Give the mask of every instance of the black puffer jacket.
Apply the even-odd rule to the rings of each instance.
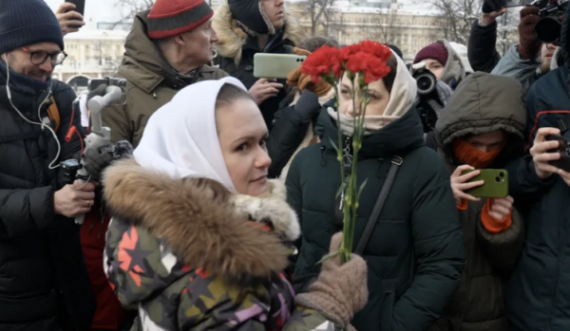
[[[61,185],[59,170],[49,170],[48,165],[56,157],[58,149],[56,141],[49,130],[41,130],[40,126],[28,123],[21,118],[10,103],[6,88],[6,66],[0,62],[0,153],[3,159],[0,163],[0,330],[88,330],[95,307],[84,264],[79,239],[79,227],[71,220],[55,214],[54,207],[54,193]],[[62,148],[57,162],[72,158],[81,148],[76,134],[70,142],[64,141],[70,125],[81,127],[79,114],[73,115],[71,107],[75,95],[69,86],[57,81],[51,81],[53,95],[58,106],[61,124],[57,134]],[[41,92],[38,87],[43,85],[11,72],[10,81],[11,101],[18,110],[31,121],[38,122],[38,110],[48,94],[45,90]],[[43,105],[40,113],[42,118],[46,117],[47,105]]]

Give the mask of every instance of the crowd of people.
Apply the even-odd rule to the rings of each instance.
[[[51,77],[54,69],[66,59],[64,35],[78,31],[85,22],[72,3],[64,3],[54,14],[43,0],[0,0],[0,189],[0,330],[15,331],[236,330],[333,331],[560,331],[570,329],[570,204],[570,79],[570,6],[561,25],[560,40],[544,44],[535,32],[540,10],[531,5],[520,9],[519,42],[502,56],[496,51],[497,19],[507,11],[502,0],[485,0],[466,47],[442,39],[424,47],[406,64],[397,45],[390,45],[389,74],[366,85],[366,96],[354,89],[351,75],[344,75],[335,88],[324,80],[315,82],[298,67],[286,79],[254,78],[254,54],[261,53],[309,55],[322,47],[346,47],[330,36],[308,37],[282,0],[227,0],[214,10],[203,0],[156,0],[150,10],[137,14],[125,43],[125,54],[116,76],[124,81],[122,100],[103,108],[102,123],[110,129],[110,144],[95,147],[85,140],[90,131],[88,101],[105,93],[107,85],[78,97],[69,86]],[[356,169],[359,182],[367,181],[359,194],[355,234],[358,251],[344,264],[338,254],[343,230],[341,166],[352,167],[353,118],[363,118],[364,132]],[[508,196],[492,198],[477,196],[469,191],[486,183],[475,179],[484,169],[499,169],[507,174]],[[415,76],[417,68],[426,68],[437,80],[433,94],[421,95]],[[78,181],[71,170],[83,167],[90,176]],[[354,106],[367,99],[366,114]],[[434,124],[425,125],[426,110]],[[125,145],[122,156],[112,152]],[[386,203],[376,211],[379,199]],[[73,222],[83,214],[84,222]],[[360,241],[366,231],[370,239]]]

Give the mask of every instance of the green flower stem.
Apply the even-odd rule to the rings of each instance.
[[[359,95],[358,112],[359,116],[353,117],[354,130],[352,140],[352,160],[350,177],[344,193],[345,199],[343,206],[343,238],[340,250],[341,254],[341,263],[347,263],[350,259],[352,250],[354,246],[355,229],[357,217],[357,211],[359,206],[358,199],[358,194],[359,190],[357,186],[357,164],[359,152],[361,148],[365,130],[364,124],[367,106],[370,100],[367,94],[368,92],[367,87],[362,87],[362,84],[358,84]],[[356,85],[353,80],[352,84],[353,88],[351,94],[354,109],[356,110],[356,93],[355,89]],[[344,179],[344,167],[342,161],[342,149],[339,148],[340,154],[342,179]],[[338,146],[343,146],[341,141]],[[339,142],[341,136],[339,132]]]

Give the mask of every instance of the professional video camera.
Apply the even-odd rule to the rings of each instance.
[[[437,114],[430,104],[430,101],[439,99],[437,93],[436,86],[437,88],[437,79],[431,71],[427,69],[424,61],[411,66],[412,75],[416,81],[417,85],[419,103],[418,101],[416,108],[421,118],[425,133],[432,131],[437,120]]]
[[[91,127],[90,134],[84,140],[85,148],[98,148],[110,145],[110,128],[103,126],[101,114],[102,109],[117,102],[122,96],[126,89],[126,80],[121,78],[106,77],[101,79],[92,79],[89,83],[89,93],[96,91],[96,95],[87,101],[88,108],[90,111]],[[76,180],[86,181],[90,180],[90,174],[83,168],[81,160],[73,159],[63,161],[60,165],[64,171],[63,176],[68,184],[72,183]],[[115,159],[126,153],[122,149],[128,149],[130,145],[124,147],[118,144],[110,151]],[[75,222],[78,224],[83,224],[84,214],[76,217]],[[79,109],[78,105],[80,101],[76,100],[74,104],[75,109]]]
[[[530,5],[540,8],[539,15],[541,18],[537,23],[535,27],[535,31],[538,39],[544,43],[554,43],[558,42],[560,38],[563,15],[570,0],[536,0]]]

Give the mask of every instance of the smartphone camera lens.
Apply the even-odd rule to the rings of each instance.
[[[502,179],[503,178],[505,177],[505,174],[501,172],[499,175]]]
[[[501,182],[501,177],[497,176],[495,179],[497,183]]]

